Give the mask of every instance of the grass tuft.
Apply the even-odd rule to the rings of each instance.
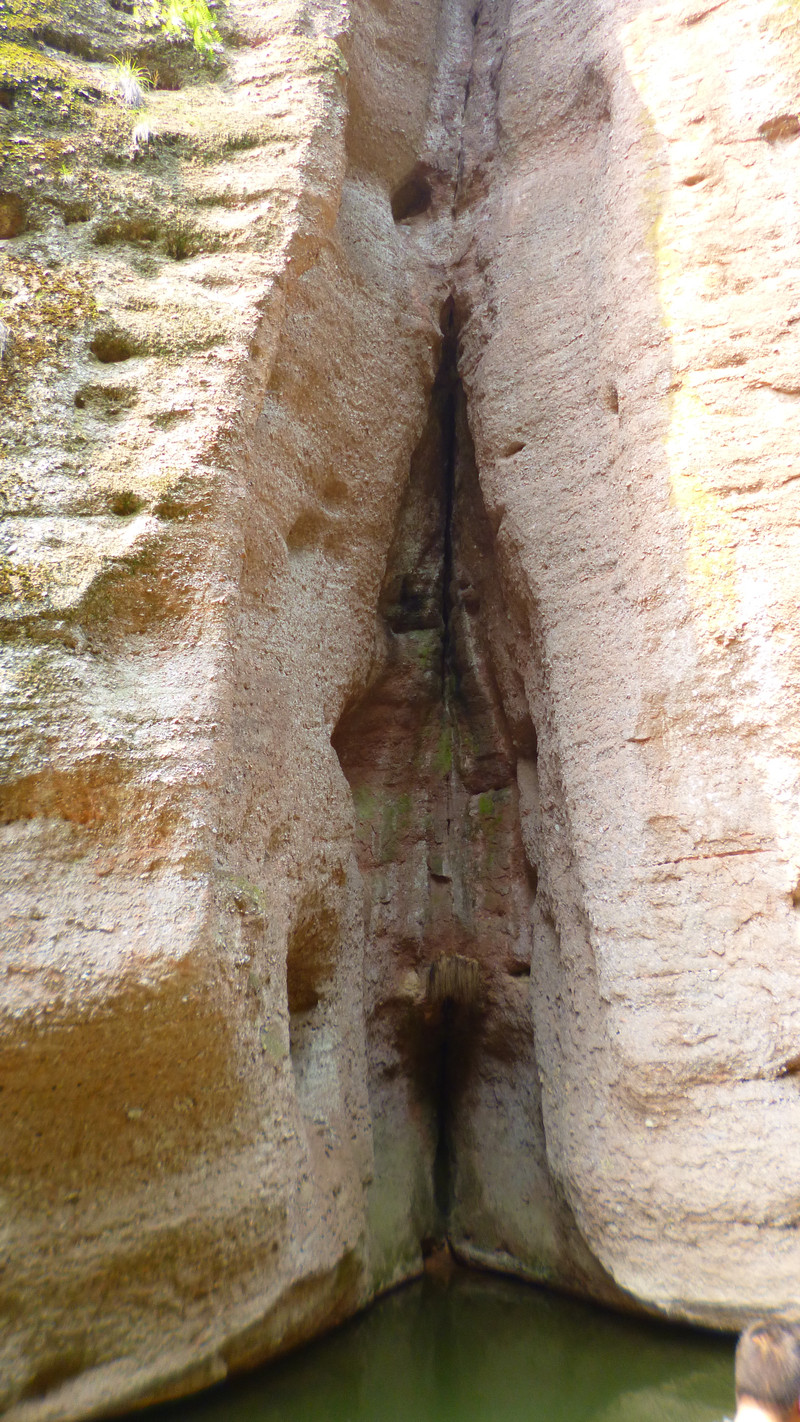
[[[113,61],[115,70],[114,77],[114,91],[121,98],[124,105],[131,108],[138,108],[143,105],[145,92],[152,84],[150,76],[130,58],[115,57]]]

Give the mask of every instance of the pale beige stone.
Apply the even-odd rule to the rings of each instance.
[[[488,100],[476,98],[473,153],[486,195],[460,219],[478,238],[463,361],[481,478],[511,596],[524,608],[533,641],[520,653],[539,741],[538,800],[528,831],[540,860],[532,997],[549,1164],[592,1251],[621,1287],[675,1314],[721,1322],[764,1307],[796,1308],[796,1085],[781,1072],[797,1053],[797,784],[794,607],[797,581],[792,354],[797,282],[793,259],[792,108],[797,82],[797,28],[793,10],[742,2],[712,7],[650,6],[512,6],[506,30],[486,37],[503,55],[491,140],[486,140]]]
[[[702,5],[612,0],[230,5],[216,69],[91,0],[79,0],[47,32],[64,48],[32,50],[45,97],[39,110],[20,70],[13,108],[0,107],[2,340],[2,992],[0,996],[0,1194],[7,1325],[0,1331],[0,1403],[14,1422],[83,1417],[198,1388],[307,1338],[413,1272],[443,1227],[464,1259],[689,1319],[725,1324],[766,1307],[797,1311],[798,1105],[797,578],[796,109],[800,36],[793,8],[761,0]],[[165,81],[133,115],[114,96],[112,55],[134,49]]]

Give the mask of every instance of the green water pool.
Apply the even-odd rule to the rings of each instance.
[[[427,1278],[387,1297],[350,1324],[285,1359],[199,1397],[145,1414],[151,1422],[364,1422],[715,1422],[732,1412],[733,1340],[626,1318],[511,1281],[458,1271],[447,1285]]]

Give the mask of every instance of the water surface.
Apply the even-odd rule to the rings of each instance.
[[[425,1279],[385,1298],[357,1320],[281,1361],[192,1400],[146,1413],[151,1422],[717,1422],[732,1409],[733,1340],[625,1318],[512,1281],[458,1271],[448,1285]]]

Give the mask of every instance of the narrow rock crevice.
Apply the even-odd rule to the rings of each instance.
[[[454,1212],[469,1214],[476,1164],[470,1101],[495,1060],[532,1051],[529,1000],[531,879],[522,843],[515,769],[518,758],[535,759],[536,739],[510,653],[511,628],[503,606],[491,528],[483,505],[458,369],[458,329],[452,299],[443,308],[441,354],[426,426],[414,455],[379,598],[374,662],[366,692],[343,714],[332,740],[352,790],[357,818],[357,853],[365,887],[365,1002],[371,1108],[376,1127],[376,1232],[384,1231],[386,1282],[411,1266],[421,1242],[449,1235]]]

